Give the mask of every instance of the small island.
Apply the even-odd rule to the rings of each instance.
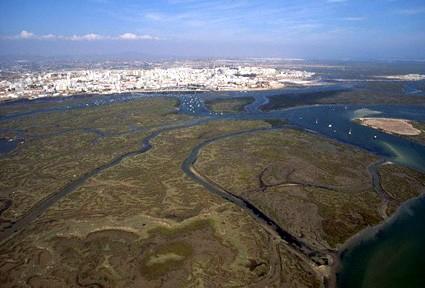
[[[386,118],[375,118],[369,117],[371,118],[358,118],[359,123],[362,125],[381,130],[388,133],[406,136],[415,136],[420,135],[423,131],[415,127],[413,123],[409,120],[404,119]]]

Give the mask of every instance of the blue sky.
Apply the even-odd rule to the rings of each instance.
[[[346,58],[425,58],[425,0],[419,0],[243,0],[155,0],[148,1],[120,0],[0,0],[0,54],[26,53],[48,55],[71,54],[104,54],[137,53],[149,55],[183,56],[249,57]]]

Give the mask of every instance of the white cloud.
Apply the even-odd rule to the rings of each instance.
[[[34,34],[25,30],[23,30],[23,32],[22,30],[18,36],[19,38],[26,39],[34,38],[35,36]]]
[[[118,39],[123,40],[159,40],[159,38],[151,35],[139,35],[132,33],[125,33],[118,36]]]
[[[125,40],[136,40],[138,37],[138,35],[131,33],[126,33],[119,35],[119,38]]]
[[[108,38],[106,37],[98,34],[90,33],[89,34],[81,35],[76,35],[60,37],[59,39],[62,39],[74,41],[87,41],[104,40]]]
[[[12,40],[15,39],[28,40],[26,39],[41,40],[54,40],[77,41],[88,41],[111,40],[159,40],[159,37],[154,36],[146,34],[142,35],[131,33],[124,33],[117,36],[103,35],[92,33],[81,35],[61,35],[51,34],[39,35],[23,30],[18,35],[10,36],[0,36],[0,39]]]
[[[41,39],[47,39],[45,40],[50,39],[55,39],[57,36],[53,34],[45,34],[47,35],[42,35],[38,37]]]

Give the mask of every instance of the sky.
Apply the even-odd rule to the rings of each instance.
[[[318,59],[383,59],[388,58],[425,59],[425,0],[148,0],[0,0],[0,55],[38,55],[45,56],[68,55],[131,55],[189,57],[268,57]]]

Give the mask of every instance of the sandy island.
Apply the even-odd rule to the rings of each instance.
[[[374,118],[359,118],[358,119],[362,125],[368,126],[373,128],[382,130],[386,132],[401,135],[413,136],[418,135],[422,133],[422,131],[416,128],[412,125],[411,121],[405,119],[385,118]]]

